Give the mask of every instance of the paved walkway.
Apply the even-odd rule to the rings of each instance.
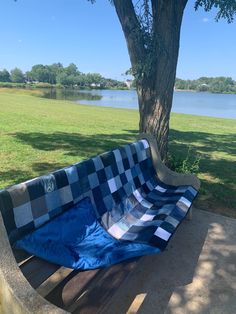
[[[140,314],[201,314],[209,313],[212,314],[231,314],[236,313],[236,220],[207,212],[198,210],[194,210],[192,221],[185,221],[181,226],[169,244],[168,249],[163,253],[156,255],[143,257],[140,261],[138,267],[125,281],[111,300],[108,306],[104,309],[104,313],[109,314],[137,313]]]

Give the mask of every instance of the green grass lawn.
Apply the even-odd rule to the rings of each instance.
[[[138,117],[138,112],[134,110],[108,108],[78,105],[71,102],[45,99],[33,96],[26,93],[4,90],[0,92],[0,142],[1,146],[0,153],[0,188],[14,184],[54,170],[116,147],[125,143],[133,141],[137,135]],[[179,114],[172,114],[171,119],[170,146],[170,153],[177,159],[186,157],[189,147],[193,159],[198,153],[200,157],[200,171],[198,175],[202,183],[201,192],[197,200],[198,207],[227,215],[236,218],[236,125],[235,120],[220,119]]]

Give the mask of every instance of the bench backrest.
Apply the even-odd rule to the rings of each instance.
[[[123,202],[135,192],[139,188],[147,184],[154,172],[149,144],[147,140],[140,140],[124,146],[54,172],[13,186],[4,190],[0,191],[0,208],[8,235],[11,243],[40,226],[71,207],[84,197],[89,197],[94,205],[97,217],[101,219],[106,228],[120,218],[112,216],[114,207],[121,216],[127,205],[123,206]]]

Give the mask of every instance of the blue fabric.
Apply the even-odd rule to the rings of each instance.
[[[118,240],[109,235],[104,228],[100,225],[95,216],[93,208],[89,198],[86,198],[67,211],[31,233],[16,242],[15,247],[23,249],[32,254],[59,265],[75,269],[92,269],[104,267],[121,262],[128,259],[148,254],[152,254],[160,252],[159,248],[144,244]]]

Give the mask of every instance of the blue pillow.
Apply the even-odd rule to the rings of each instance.
[[[112,265],[134,257],[149,254],[153,254],[161,251],[157,248],[144,244],[118,240],[113,238],[100,224],[96,218],[91,202],[89,198],[85,198],[70,209],[16,242],[16,248],[23,249],[29,253],[59,265],[75,269],[92,269],[104,267]]]

